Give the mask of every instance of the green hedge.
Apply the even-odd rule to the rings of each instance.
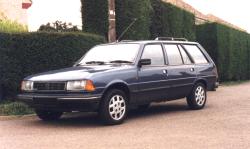
[[[184,37],[190,40],[195,40],[195,18],[194,14],[190,13],[171,4],[158,0],[115,0],[116,14],[116,29],[117,37],[119,37],[126,28],[131,24],[136,17],[137,19],[136,23],[125,33],[122,39],[126,40],[140,40],[153,39],[160,36],[171,37]],[[107,36],[108,28],[108,0],[81,0],[82,2],[83,30],[87,32],[91,32]]]
[[[81,0],[82,6],[82,17],[83,31],[93,33],[102,35],[106,37],[107,37],[109,24],[108,19],[108,0]]]
[[[249,58],[250,54],[250,35],[244,32],[239,31],[223,25],[215,23],[207,23],[209,24],[198,25],[196,34],[198,42],[202,44],[215,61],[217,65],[220,76],[220,81],[230,81],[243,80],[250,79],[250,62]]]
[[[133,26],[129,29],[123,37],[122,39],[133,40],[139,40],[150,39],[151,34],[150,31],[151,21],[152,9],[150,0],[117,0],[115,1],[116,5],[116,28],[117,36],[118,38],[121,34],[133,21],[136,17],[137,20]]]
[[[248,61],[247,65],[249,66],[247,66],[248,70],[248,77],[250,80],[250,37],[247,38],[248,44],[248,51],[247,55]]]
[[[19,89],[21,80],[26,76],[36,73],[52,70],[65,67],[72,66],[74,62],[80,58],[86,51],[92,47],[97,44],[104,43],[105,41],[103,37],[91,34],[79,33],[47,33],[43,32],[41,33],[18,33],[12,34],[0,33],[0,53],[1,57],[0,62],[0,80],[6,91],[7,95],[15,95]]]
[[[175,6],[169,3],[163,2],[160,0],[151,0],[152,5],[154,10],[154,14],[152,20],[152,24],[151,28],[152,38],[159,37],[159,36],[168,37],[184,37],[190,40],[195,40],[195,18],[194,14],[193,14]]]

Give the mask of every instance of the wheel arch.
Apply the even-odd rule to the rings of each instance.
[[[121,80],[118,81],[114,81],[110,83],[106,86],[104,92],[103,90],[102,98],[102,100],[104,95],[105,97],[105,95],[109,90],[113,89],[117,89],[123,91],[124,91],[124,92],[126,95],[128,99],[128,103],[130,100],[130,93],[131,93],[127,83],[123,81],[119,81]]]
[[[207,89],[208,85],[208,84],[207,80],[203,78],[200,78],[196,80],[194,84],[195,85],[199,83],[200,83],[204,84],[206,89]]]

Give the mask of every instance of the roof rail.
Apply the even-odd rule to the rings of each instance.
[[[120,40],[122,41],[118,41],[121,42],[133,42],[135,40]]]
[[[158,37],[154,39],[157,40],[164,40],[177,41],[189,41],[185,38],[181,38],[167,37]]]

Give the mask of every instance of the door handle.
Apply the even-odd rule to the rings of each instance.
[[[164,75],[168,76],[168,71],[167,70],[163,70],[163,74],[166,74]]]
[[[196,70],[193,68],[191,68],[190,71],[193,72]]]

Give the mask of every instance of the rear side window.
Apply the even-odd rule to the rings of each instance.
[[[165,63],[162,49],[161,45],[146,45],[143,52],[141,59],[151,59],[151,65],[164,65]]]
[[[196,64],[203,64],[208,63],[208,62],[204,55],[199,48],[195,45],[184,45],[185,48],[192,58]]]
[[[192,63],[189,57],[184,49],[179,45],[177,46],[179,47],[183,60],[184,64],[192,64]]]
[[[183,63],[180,53],[179,49],[178,49],[177,45],[164,45],[166,50],[167,57],[168,59],[169,65],[182,65]]]

